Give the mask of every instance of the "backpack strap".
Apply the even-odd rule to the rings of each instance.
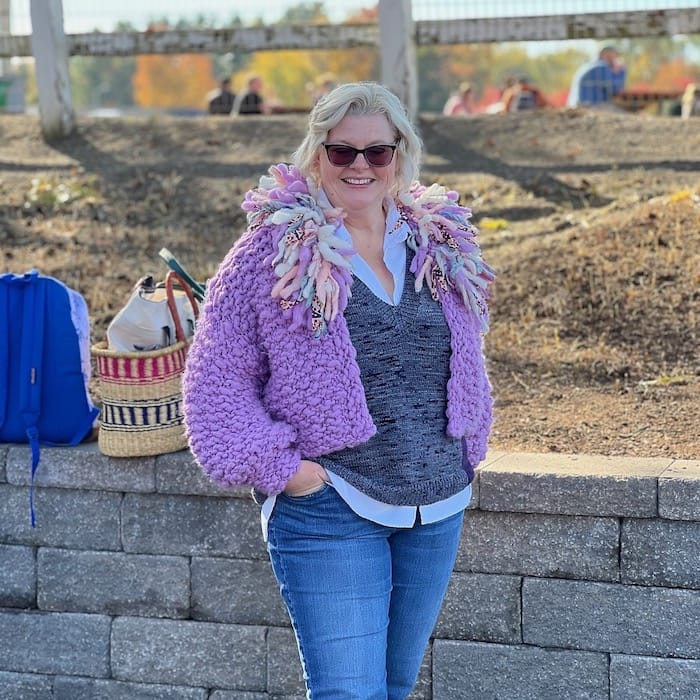
[[[9,399],[9,354],[10,334],[9,329],[5,323],[5,328],[6,332],[0,335],[0,428],[3,426],[7,417],[7,403]],[[9,319],[9,295],[7,281],[9,281],[7,275],[0,276],[0,319]]]
[[[40,443],[55,446],[74,446],[80,443],[89,431],[100,409],[94,407],[69,441],[58,443],[47,440],[41,440],[38,428],[41,410],[46,311],[46,286],[40,279],[37,271],[33,270],[22,276],[27,285],[24,301],[22,326],[20,370],[20,388],[19,395],[20,413],[23,419],[26,433],[32,454],[32,461],[30,491],[30,510],[32,527],[35,527],[34,490],[35,476],[38,469],[40,458]]]
[[[39,284],[38,273],[34,269],[23,276],[27,285],[24,300],[21,343],[20,376],[20,409],[32,454],[32,460],[30,490],[30,503],[31,525],[35,527],[35,514],[33,497],[35,476],[39,464],[40,454],[38,427],[40,412],[43,349],[44,341],[44,321],[45,293],[44,286]]]
[[[55,442],[48,440],[41,440],[41,443],[48,446],[56,446],[60,447],[75,446],[81,443],[89,433],[100,411],[97,407],[91,409],[83,423],[80,425],[75,434],[68,442]]]

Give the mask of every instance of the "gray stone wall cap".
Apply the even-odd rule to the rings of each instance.
[[[481,472],[533,474],[547,474],[565,476],[594,476],[620,478],[631,477],[639,477],[659,478],[672,464],[673,460],[669,458],[614,457],[598,455],[547,453],[495,453],[490,453],[479,468]]]
[[[700,460],[675,460],[664,470],[660,477],[661,479],[666,480],[678,479],[685,480],[700,480]]]

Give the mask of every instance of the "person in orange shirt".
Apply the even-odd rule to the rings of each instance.
[[[502,98],[503,112],[514,112],[527,111],[550,106],[547,100],[538,88],[530,83],[528,78],[522,76],[517,78],[513,84],[505,90]]]

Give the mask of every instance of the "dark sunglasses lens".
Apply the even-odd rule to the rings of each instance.
[[[389,164],[392,159],[394,150],[388,146],[384,145],[379,145],[381,146],[370,147],[365,150],[365,157],[370,166],[383,167]]]
[[[352,147],[340,146],[328,146],[326,149],[331,163],[336,166],[348,166],[354,161],[357,155],[358,151]]]

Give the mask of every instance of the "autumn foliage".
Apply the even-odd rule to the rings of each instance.
[[[260,75],[264,80],[266,97],[270,102],[297,107],[310,107],[313,100],[312,87],[319,76],[330,73],[341,82],[379,79],[379,52],[364,47],[352,49],[324,50],[290,50],[259,52],[252,54],[245,68],[234,75],[234,90],[243,89],[247,74],[254,73]],[[347,24],[374,23],[378,21],[378,11],[376,7],[371,9],[362,9],[347,19]],[[329,21],[320,11],[309,24],[325,24]]]
[[[177,108],[203,109],[205,104],[205,94],[211,89],[214,78],[211,58],[205,54],[192,54],[176,55],[139,55],[136,60],[136,69],[133,79],[134,102],[142,108],[158,108],[162,109]]]
[[[553,107],[565,106],[571,79],[576,69],[591,57],[574,46],[566,47],[555,53],[532,53],[523,43],[479,44],[422,47],[418,49],[419,97],[420,108],[425,111],[440,111],[447,97],[465,80],[473,85],[477,111],[487,111],[498,99],[508,77],[527,75],[532,83],[538,86]],[[242,91],[251,72],[260,75],[263,80],[263,94],[269,104],[297,108],[310,108],[313,103],[314,84],[319,76],[330,73],[340,82],[380,79],[380,55],[378,50],[363,47],[354,49],[261,51],[238,55],[231,69],[234,92]],[[207,93],[218,84],[222,67],[213,65],[222,58],[203,54],[182,55],[141,55],[136,57],[132,83],[134,104],[145,109],[189,109],[204,110]],[[628,66],[627,88],[631,90],[681,92],[689,82],[699,81],[698,67],[684,58],[670,39],[650,40],[620,40],[619,46]],[[282,21],[327,25],[322,2],[291,9]],[[344,21],[350,24],[378,22],[378,9],[360,9]],[[148,31],[167,29],[167,25],[152,25]]]

